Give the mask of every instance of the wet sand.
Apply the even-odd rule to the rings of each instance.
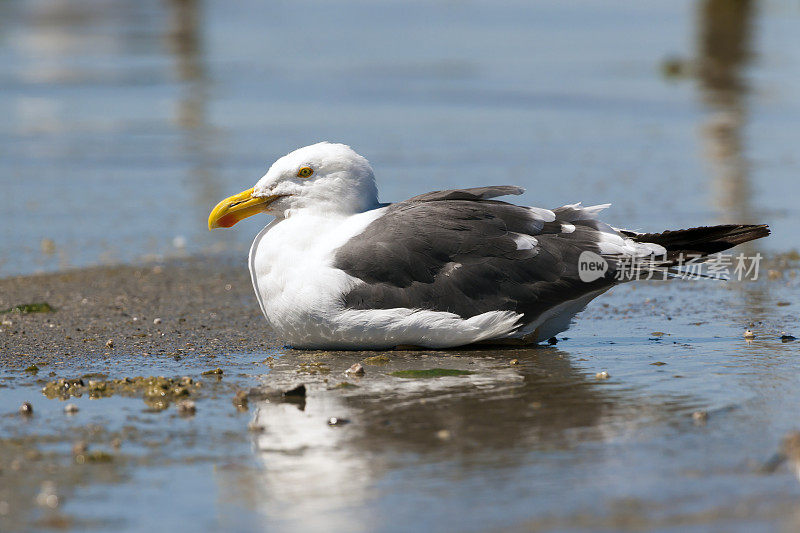
[[[254,352],[277,346],[271,331],[267,328],[256,302],[245,261],[219,258],[201,258],[144,266],[123,266],[80,269],[60,273],[0,279],[0,310],[33,303],[48,303],[55,312],[10,313],[0,314],[0,349],[7,367],[28,367],[32,361],[51,363],[72,355],[98,362],[134,356],[148,358],[220,355],[230,352]]]

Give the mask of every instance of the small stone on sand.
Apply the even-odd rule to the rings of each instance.
[[[610,378],[610,374],[606,371],[603,371],[596,373],[595,378],[599,380],[605,380]]]
[[[345,371],[345,374],[353,375],[358,376],[362,376],[366,373],[363,367],[360,363],[355,363]]]
[[[54,509],[58,507],[60,502],[59,497],[56,492],[56,484],[52,481],[46,481],[42,483],[40,492],[36,495],[36,502],[39,506]]]

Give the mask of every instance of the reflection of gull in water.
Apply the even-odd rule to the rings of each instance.
[[[369,466],[364,458],[347,447],[348,433],[359,430],[357,426],[332,427],[325,422],[332,416],[351,416],[342,399],[334,395],[321,393],[309,396],[302,411],[296,404],[262,402],[255,411],[253,425],[261,429],[254,440],[255,450],[264,466],[263,487],[265,494],[263,504],[266,515],[287,522],[288,528],[303,531],[337,530],[344,531],[358,531],[364,529],[369,519],[361,512],[356,516],[339,512],[349,507],[361,505],[367,498],[370,481]]]
[[[370,439],[376,422],[383,427],[392,420],[376,421],[370,414],[380,413],[382,418],[390,414],[395,418],[421,402],[430,403],[446,401],[493,387],[497,395],[521,385],[523,380],[519,372],[509,369],[486,372],[487,363],[479,364],[481,371],[469,376],[419,380],[374,377],[360,380],[357,388],[327,388],[324,383],[308,384],[309,391],[304,404],[265,400],[257,405],[251,425],[255,431],[254,448],[264,469],[259,485],[264,494],[259,504],[266,516],[289,529],[304,531],[356,531],[372,529],[370,511],[362,507],[372,496],[383,468],[373,452],[363,447],[364,441]],[[331,417],[352,421],[342,426],[332,426],[327,423]],[[363,409],[377,399],[374,412]],[[426,436],[435,438],[435,432],[431,431]]]
[[[386,366],[368,366],[365,377],[349,381],[357,387],[338,387],[338,376],[359,357],[355,354],[285,354],[265,378],[268,385],[286,390],[298,381],[297,367],[310,358],[331,368],[330,374],[302,375],[308,391],[304,406],[272,400],[254,405],[254,449],[262,468],[256,481],[257,505],[267,523],[265,530],[352,531],[376,529],[388,512],[381,504],[403,503],[404,484],[413,483],[413,494],[435,496],[445,503],[449,497],[434,471],[442,471],[459,480],[459,486],[494,492],[504,477],[523,479],[538,472],[536,464],[554,450],[570,448],[583,441],[614,439],[631,432],[634,427],[682,409],[682,402],[666,402],[662,405],[652,396],[622,402],[612,382],[597,382],[593,373],[574,368],[567,356],[554,349],[464,352],[458,355],[392,354]],[[473,374],[426,379],[403,379],[391,375],[396,370],[443,368],[470,370]],[[349,424],[332,427],[327,425],[330,417],[349,419]],[[430,467],[418,485],[420,465]],[[508,365],[511,358],[519,359],[519,365]]]

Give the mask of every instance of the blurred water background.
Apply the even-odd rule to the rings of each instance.
[[[605,218],[614,225],[651,231],[730,221],[771,223],[775,235],[760,246],[782,252],[796,246],[794,226],[800,222],[797,143],[800,115],[800,47],[796,46],[800,9],[796,2],[735,0],[610,2],[441,1],[437,2],[120,0],[9,0],[0,7],[0,276],[201,253],[243,254],[265,219],[246,221],[232,231],[207,232],[206,216],[216,201],[253,185],[274,159],[295,148],[325,139],[349,144],[372,161],[384,201],[395,201],[433,189],[503,183],[520,184],[529,189],[521,201],[545,207],[574,202],[615,204]]]

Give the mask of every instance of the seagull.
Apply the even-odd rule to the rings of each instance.
[[[478,344],[529,345],[543,342],[566,330],[590,301],[617,284],[662,270],[674,276],[684,254],[693,254],[701,260],[731,247],[770,234],[767,225],[725,225],[645,234],[615,228],[597,219],[600,212],[611,204],[584,206],[580,203],[549,209],[511,204],[494,198],[524,193],[521,187],[505,185],[429,192],[397,203],[380,203],[373,169],[366,159],[344,144],[323,142],[300,148],[278,159],[252,188],[223,200],[209,213],[208,229],[231,227],[244,218],[264,213],[275,217],[257,234],[249,253],[249,269],[260,308],[272,328],[290,347],[302,349],[387,349],[403,347],[442,349]],[[620,276],[627,261],[645,266],[634,276]]]

